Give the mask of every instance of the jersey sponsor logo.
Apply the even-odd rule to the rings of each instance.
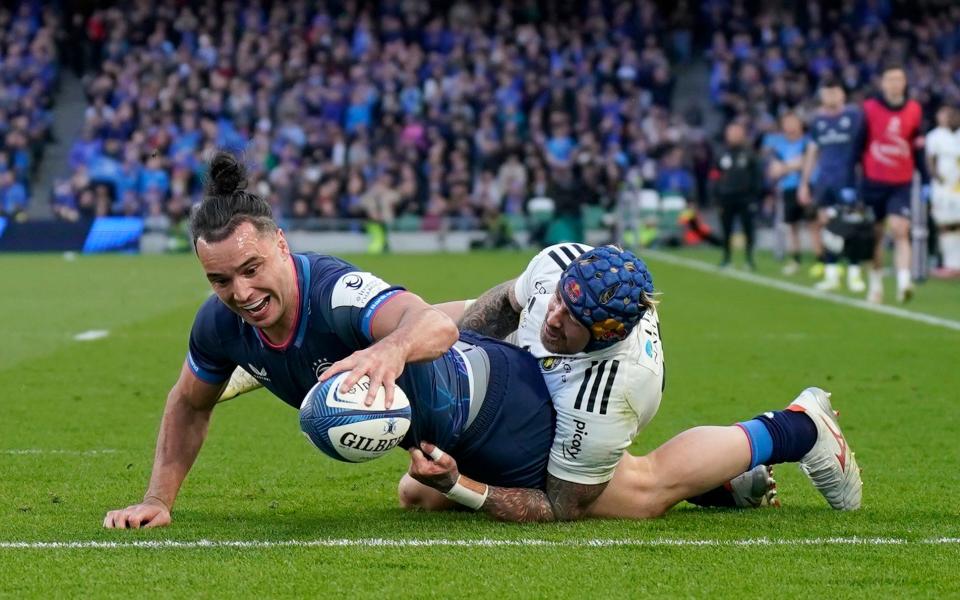
[[[586,427],[586,422],[577,419],[573,419],[574,429],[573,435],[569,443],[565,440],[562,444],[562,449],[564,457],[572,460],[576,460],[582,451],[583,440],[588,434]]]
[[[585,376],[579,390],[574,406],[574,410],[582,410],[586,412],[597,412],[602,415],[607,414],[608,404],[613,385],[619,368],[620,360],[613,360],[609,361],[592,361],[586,372]]]
[[[365,308],[368,302],[378,294],[390,287],[386,282],[369,273],[361,273],[353,272],[341,276],[334,287],[331,299],[331,308],[350,307]]]
[[[333,363],[325,357],[321,357],[313,361],[311,365],[314,371],[316,378],[319,380],[322,375]]]
[[[262,381],[270,381],[266,368],[258,368],[251,363],[248,363],[249,373],[255,378]]]

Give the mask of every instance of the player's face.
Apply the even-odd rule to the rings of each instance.
[[[782,123],[782,127],[785,134],[790,137],[799,137],[803,132],[802,123],[796,116],[788,115],[783,118]]]
[[[843,107],[845,100],[845,94],[842,87],[825,87],[820,90],[820,99],[823,106],[829,110],[837,110]]]
[[[201,238],[197,243],[197,254],[213,290],[224,304],[251,325],[266,330],[283,323],[282,318],[285,312],[295,301],[295,278],[290,262],[290,252],[282,232],[270,233],[260,233],[252,223],[244,222],[231,235],[219,242],[208,243]]]
[[[559,292],[555,292],[549,302],[547,312],[540,334],[541,342],[546,350],[554,354],[567,355],[575,354],[583,351],[590,340],[590,332],[571,315],[566,305],[559,296]]]
[[[883,73],[880,84],[882,93],[888,101],[900,101],[906,92],[907,81],[905,72],[899,69],[890,69]]]

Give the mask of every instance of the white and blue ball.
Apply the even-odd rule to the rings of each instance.
[[[300,408],[300,423],[302,431],[315,446],[330,457],[346,462],[365,462],[382,456],[398,445],[406,434],[411,424],[411,410],[408,398],[399,386],[395,387],[393,404],[389,410],[384,407],[385,393],[382,387],[378,390],[373,404],[368,407],[364,404],[370,385],[369,378],[364,376],[346,392],[340,392],[340,386],[349,373],[340,373],[325,382],[318,382],[307,394]]]

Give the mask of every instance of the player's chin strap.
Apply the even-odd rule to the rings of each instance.
[[[474,510],[479,510],[483,505],[489,494],[489,487],[459,475],[457,481],[449,491],[443,494],[448,498],[460,504],[468,507]],[[430,453],[431,458],[435,461],[439,461],[445,454],[443,451],[436,447]]]

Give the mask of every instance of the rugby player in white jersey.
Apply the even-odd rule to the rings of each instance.
[[[833,414],[826,391],[808,387],[786,410],[768,413],[730,427],[698,427],[682,433],[646,456],[632,456],[625,450],[658,410],[663,387],[664,363],[651,277],[644,263],[628,252],[610,246],[594,249],[582,244],[562,244],[545,249],[534,258],[521,276],[491,289],[464,310],[464,303],[449,303],[444,309],[460,318],[460,327],[504,339],[516,329],[516,343],[538,358],[557,411],[556,435],[549,460],[547,490],[495,488],[460,476],[454,458],[429,444],[411,450],[411,472],[400,481],[401,505],[435,510],[452,508],[453,500],[505,520],[521,521],[575,519],[587,516],[640,518],[657,517],[684,498],[705,505],[735,504],[727,482],[739,476],[743,490],[737,505],[753,504],[767,494],[766,464],[797,461],[834,509],[857,509],[860,504],[862,484],[856,462]]]

